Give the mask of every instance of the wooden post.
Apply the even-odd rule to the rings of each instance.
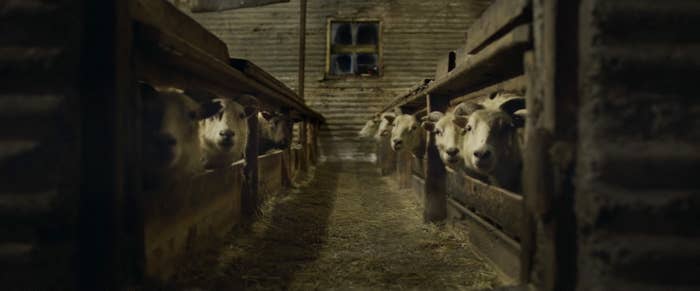
[[[259,139],[257,114],[253,114],[248,120],[248,129],[249,133],[248,142],[246,149],[245,156],[246,165],[244,170],[245,180],[247,185],[246,190],[241,197],[242,213],[244,219],[249,219],[257,212],[260,201],[258,193],[258,149]]]
[[[446,185],[446,170],[440,158],[438,150],[435,144],[435,135],[430,132],[427,136],[425,175],[424,217],[424,221],[429,222],[437,222],[445,219],[447,215]],[[433,96],[429,95],[427,97],[427,112],[438,111],[445,111],[448,106],[447,98],[439,98],[439,96]]]
[[[311,150],[310,145],[311,145],[308,141],[308,123],[305,119],[301,122],[300,133],[300,141],[302,148],[301,166],[300,164],[301,171],[306,172],[308,168],[310,161],[311,154],[310,152]]]
[[[128,175],[127,171],[126,152],[129,147],[127,122],[128,106],[134,98],[130,56],[131,46],[131,22],[127,1],[81,1],[83,36],[80,50],[81,58],[80,76],[81,138],[82,142],[80,163],[81,177],[78,223],[79,290],[92,290],[121,289],[132,274],[128,274],[128,267],[133,267],[130,262],[136,254],[124,251],[131,249],[125,243],[124,219],[126,212],[125,199]]]
[[[299,60],[298,77],[297,94],[303,101],[304,97],[305,68],[305,50],[306,28],[306,20],[307,0],[300,0],[300,15],[299,38]]]

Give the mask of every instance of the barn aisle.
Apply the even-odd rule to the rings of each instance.
[[[500,285],[498,277],[472,250],[471,246],[440,227],[423,224],[420,207],[414,193],[398,191],[392,179],[378,176],[375,167],[369,163],[322,163],[315,171],[315,179],[303,182],[283,197],[276,198],[267,203],[260,218],[246,229],[234,232],[223,247],[210,251],[207,255],[195,258],[177,275],[177,289],[212,290],[251,289],[403,289],[409,288],[428,289],[479,289]]]

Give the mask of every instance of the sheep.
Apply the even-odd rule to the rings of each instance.
[[[199,122],[200,130],[200,145],[203,153],[202,160],[206,169],[220,168],[225,167],[243,158],[248,140],[248,119],[256,112],[256,108],[252,107],[245,107],[231,99],[225,98],[217,98],[212,101],[222,104],[222,110],[216,114]]]
[[[279,113],[273,113],[265,111],[258,113],[259,150],[259,153],[265,153],[271,150],[288,148],[291,142],[293,126],[292,120],[286,115]]]
[[[360,138],[369,138],[374,136],[377,132],[379,127],[380,121],[379,116],[375,116],[371,119],[366,121],[365,125],[364,126],[360,131],[358,134],[359,139]]]
[[[393,125],[392,124],[393,119],[396,117],[396,113],[392,113],[388,112],[386,113],[382,113],[380,117],[380,120],[379,125],[377,131],[374,136],[374,138],[377,142],[381,142],[382,138],[387,138],[390,136]]]
[[[192,100],[181,90],[174,88],[155,88],[142,82],[140,86],[143,108],[142,116],[143,120],[142,129],[142,134],[145,182],[147,187],[160,185],[202,173],[204,169],[201,159],[202,155],[199,143],[199,121],[212,116],[221,110],[221,103],[208,101],[200,104]]]
[[[385,118],[391,120],[392,127],[390,140],[392,149],[396,152],[410,151],[415,157],[422,158],[425,152],[426,131],[421,126],[415,116],[407,114],[402,114],[392,118],[386,115]]]
[[[468,119],[464,126],[465,134],[461,152],[465,167],[487,177],[490,183],[513,191],[518,191],[520,186],[520,170],[522,166],[521,146],[519,140],[518,129],[524,127],[524,118],[514,113],[524,108],[524,98],[510,94],[500,94],[492,100],[488,100],[480,104],[473,103],[468,105],[474,109],[470,114],[459,115]]]

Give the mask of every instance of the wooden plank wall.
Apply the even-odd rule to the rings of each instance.
[[[434,65],[437,56],[463,44],[465,31],[489,4],[491,0],[397,0],[357,0],[353,1],[335,0],[308,0],[307,20],[305,97],[308,104],[327,118],[327,124],[321,128],[321,155],[327,159],[352,159],[371,160],[374,149],[374,142],[355,138],[358,132],[368,118],[396,95],[404,93],[418,81],[432,76],[435,70]],[[293,89],[297,87],[298,35],[299,0],[293,0],[287,3],[215,13],[196,13],[191,15],[228,44],[230,55],[251,60]],[[355,78],[335,79],[325,78],[326,19],[332,17],[347,19],[378,19],[382,21],[384,41],[383,76],[378,78]]]
[[[146,193],[144,200],[144,227],[146,259],[146,275],[166,281],[177,269],[179,262],[185,262],[188,258],[202,251],[206,247],[219,240],[241,221],[241,194],[244,190],[243,160],[229,167],[208,172],[202,175],[179,181],[168,188],[154,193]]]

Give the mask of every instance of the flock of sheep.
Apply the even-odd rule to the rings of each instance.
[[[434,111],[422,117],[420,122],[415,115],[403,114],[398,110],[377,115],[368,121],[359,133],[361,138],[373,138],[379,143],[388,141],[395,152],[409,151],[415,157],[422,158],[426,150],[426,137],[429,132],[435,134],[435,144],[443,163],[447,166],[488,183],[513,191],[519,191],[522,162],[523,131],[526,115],[525,102],[524,97],[508,93],[500,93],[480,102],[465,101],[444,112]]]
[[[244,106],[230,98],[198,98],[196,94],[174,88],[157,88],[141,82],[139,86],[142,102],[142,145],[146,184],[155,187],[199,174],[209,170],[227,167],[244,159],[249,135],[249,118],[258,117],[259,152],[263,153],[275,149],[287,148],[291,142],[293,124],[289,116],[277,113],[259,112],[257,108],[252,106]],[[238,98],[253,98],[245,95]]]

